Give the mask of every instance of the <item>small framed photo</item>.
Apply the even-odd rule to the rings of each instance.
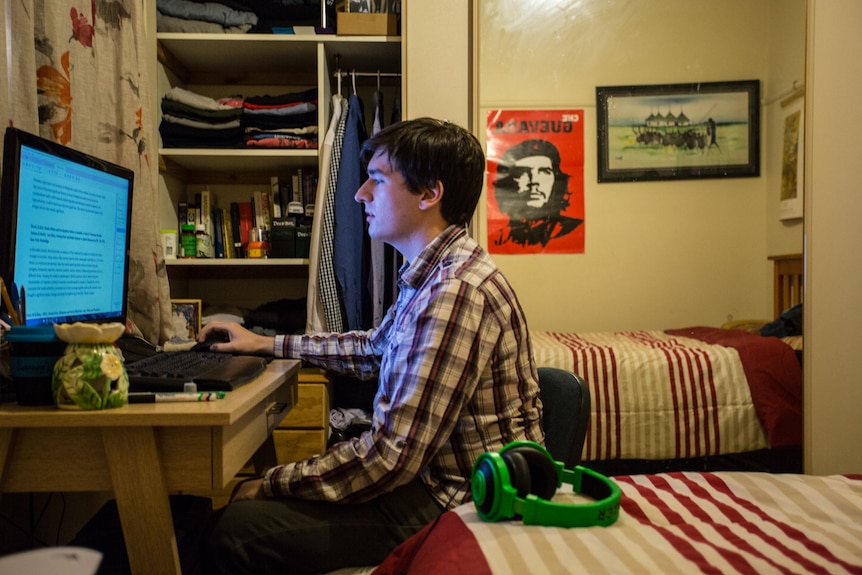
[[[197,334],[201,329],[201,319],[202,301],[198,299],[171,299],[172,321],[177,329],[177,334],[192,339],[196,338]]]
[[[658,85],[597,87],[598,182],[627,182],[705,178],[756,177],[760,175],[760,84],[758,80]]]

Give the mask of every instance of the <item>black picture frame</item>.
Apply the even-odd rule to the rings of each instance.
[[[760,177],[760,84],[759,80],[632,86],[596,87],[598,163],[598,182],[631,182],[686,179]]]

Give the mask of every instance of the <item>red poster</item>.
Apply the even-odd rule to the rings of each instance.
[[[541,110],[535,111],[497,110],[488,112],[486,129],[487,153],[487,205],[488,245],[490,253],[507,254],[556,253],[585,253],[583,110]]]

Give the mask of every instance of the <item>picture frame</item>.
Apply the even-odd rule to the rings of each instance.
[[[804,217],[803,193],[804,187],[804,96],[800,95],[788,99],[782,102],[783,114],[783,136],[781,181],[778,214],[781,221],[800,219]]]
[[[605,86],[596,87],[598,163],[598,182],[630,182],[708,178],[755,177],[760,176],[760,80],[733,81],[633,86]]]
[[[201,330],[202,306],[202,301],[199,299],[171,299],[171,305],[172,319],[179,334],[189,339],[194,339]]]

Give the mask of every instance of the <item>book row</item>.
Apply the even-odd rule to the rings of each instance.
[[[231,202],[225,207],[216,207],[211,192],[206,190],[196,193],[191,200],[178,202],[178,219],[179,237],[177,255],[183,258],[214,258],[218,259],[267,257],[274,258],[308,258],[317,182],[317,174],[299,172],[288,181],[281,181],[276,177],[271,178],[270,191],[254,191],[248,200]]]

